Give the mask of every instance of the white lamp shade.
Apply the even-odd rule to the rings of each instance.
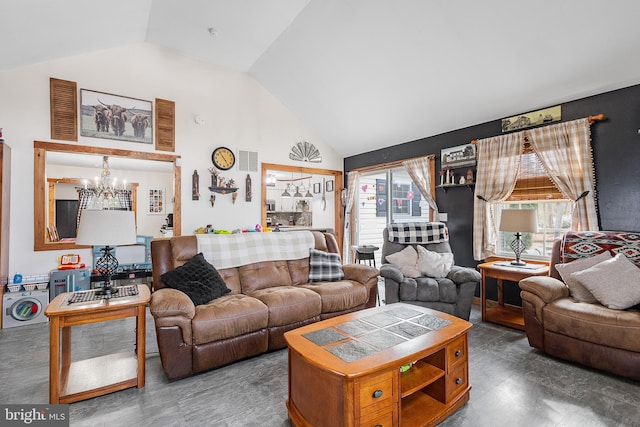
[[[534,209],[503,209],[501,212],[501,218],[499,228],[500,231],[513,232],[521,232],[519,233],[527,232],[536,233],[538,230],[536,212]]]
[[[136,244],[136,229],[133,211],[111,210],[83,210],[81,217],[76,242],[79,245],[109,246]]]

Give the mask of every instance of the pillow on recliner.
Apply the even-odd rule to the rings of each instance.
[[[574,261],[562,264],[556,264],[555,266],[558,272],[569,289],[570,294],[577,302],[593,303],[597,303],[598,301],[579,281],[572,277],[572,274],[587,269],[604,261],[611,259],[612,257],[609,251],[604,252],[587,258],[578,259]]]
[[[201,252],[190,259],[183,265],[161,275],[161,279],[170,287],[181,291],[189,296],[195,305],[205,304],[214,299],[222,296],[230,291],[215,267],[206,261]]]
[[[417,267],[418,254],[414,248],[410,245],[402,250],[386,256],[386,260],[400,269],[404,276],[409,277],[420,277],[421,274]]]
[[[615,257],[582,271],[574,273],[571,276],[580,282],[585,288],[589,290],[600,303],[608,308],[622,310],[632,307],[640,303],[640,268],[636,267],[623,253],[618,253]]]
[[[431,251],[421,246],[418,246],[418,270],[423,276],[436,277],[447,277],[453,265],[453,254],[450,252],[443,252],[443,253]]]

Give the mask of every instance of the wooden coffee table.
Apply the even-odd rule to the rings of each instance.
[[[471,388],[468,381],[467,333],[472,324],[464,320],[433,310],[409,304],[396,303],[331,318],[284,333],[289,349],[289,394],[287,404],[290,419],[295,426],[333,427],[338,426],[415,426],[436,425],[467,402]]]

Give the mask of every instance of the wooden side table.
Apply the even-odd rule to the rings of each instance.
[[[45,310],[45,315],[50,318],[50,378],[49,403],[54,404],[72,403],[132,387],[143,388],[145,383],[145,359],[146,305],[150,299],[150,291],[148,285],[138,285],[138,295],[105,300],[70,304],[67,302],[74,293],[62,293],[55,297]],[[134,350],[102,356],[91,359],[71,362],[71,327],[74,326],[120,319],[128,317],[136,317],[136,345]]]
[[[503,281],[517,282],[525,278],[533,276],[546,276],[549,272],[549,264],[540,262],[527,262],[528,266],[537,268],[525,268],[509,265],[510,261],[501,260],[483,263],[478,266],[482,275],[481,304],[482,321],[499,324],[524,331],[524,319],[521,307],[513,306],[504,304],[503,293]],[[486,307],[486,286],[487,278],[497,278],[498,306],[488,309]]]

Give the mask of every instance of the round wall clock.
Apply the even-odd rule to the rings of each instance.
[[[219,169],[223,170],[227,170],[231,169],[234,165],[236,160],[234,153],[230,149],[226,147],[217,147],[213,152],[211,158],[214,166]]]

